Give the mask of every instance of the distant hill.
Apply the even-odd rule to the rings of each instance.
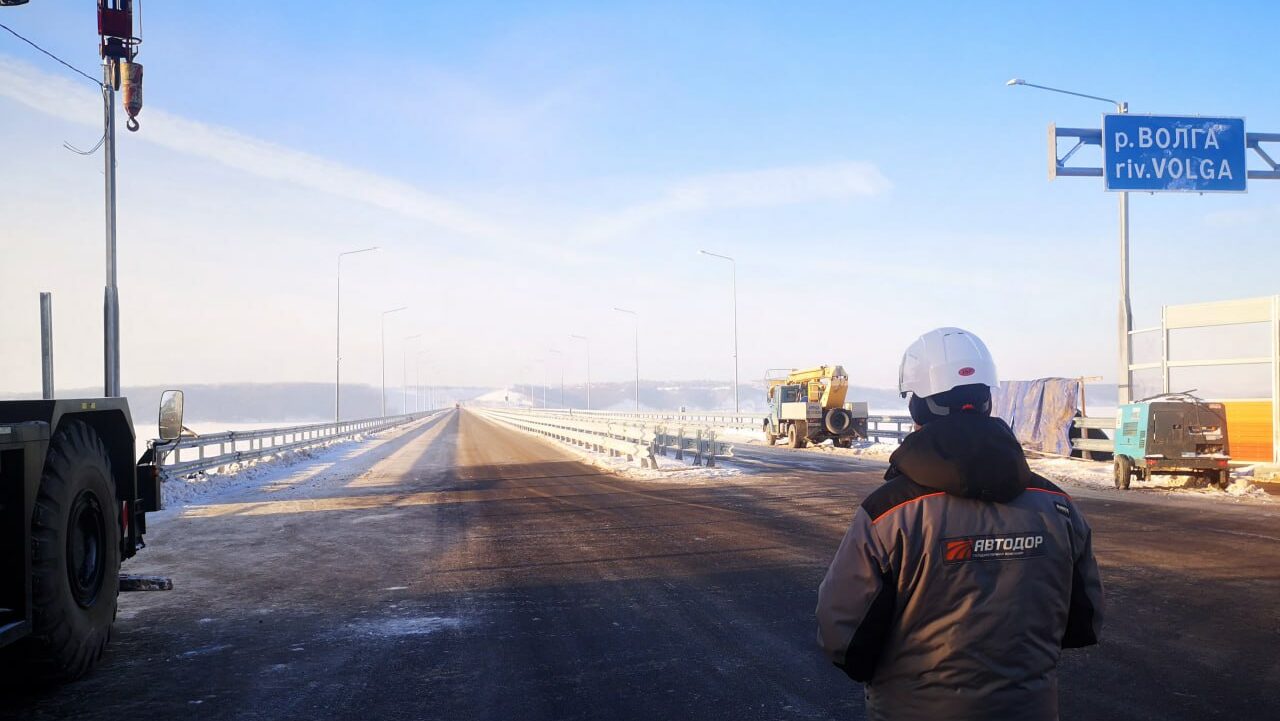
[[[151,418],[157,414],[160,394],[168,388],[182,388],[185,396],[184,417],[190,421],[252,422],[257,421],[308,421],[321,422],[333,419],[333,385],[322,383],[226,383],[127,387],[123,389],[135,419]],[[342,391],[342,415],[344,419],[375,417],[380,414],[380,388],[372,386],[355,384],[344,385]],[[443,406],[487,392],[489,388],[437,387],[435,393],[437,406]],[[76,389],[58,389],[58,398],[93,397],[101,395],[101,387]],[[387,391],[387,413],[400,413],[403,405],[401,389],[389,387]],[[12,398],[38,398],[39,394],[8,394]]]

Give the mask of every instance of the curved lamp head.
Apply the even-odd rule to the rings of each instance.
[[[1026,85],[1026,80],[1019,78],[1014,78],[1007,81],[1005,85],[1009,86]]]

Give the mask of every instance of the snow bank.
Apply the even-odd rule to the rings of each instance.
[[[1203,479],[1190,476],[1156,475],[1150,482],[1133,481],[1132,488],[1149,489],[1171,493],[1200,495],[1225,499],[1229,498],[1248,499],[1269,502],[1280,502],[1280,498],[1273,496],[1253,483],[1249,472],[1234,472],[1232,483],[1225,489],[1204,485]],[[1055,482],[1097,489],[1108,489],[1115,490],[1113,468],[1110,462],[1098,462],[1059,458],[1030,458],[1029,463],[1033,471]]]

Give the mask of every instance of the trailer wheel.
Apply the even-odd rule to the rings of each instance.
[[[32,519],[33,634],[23,641],[29,674],[40,679],[69,680],[84,674],[103,654],[116,613],[120,559],[120,523],[107,450],[99,436],[86,424],[74,420],[63,425],[51,440]]]
[[[1131,460],[1127,456],[1117,455],[1114,460],[1114,481],[1116,489],[1125,490],[1129,490],[1133,472],[1133,465]]]

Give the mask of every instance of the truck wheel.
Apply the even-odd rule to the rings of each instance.
[[[767,426],[764,432],[764,437],[766,446],[771,446],[775,445],[777,439],[777,435],[772,432]]]
[[[1133,470],[1132,462],[1127,456],[1119,455],[1114,458],[1114,481],[1116,489],[1127,490],[1130,488]]]
[[[792,448],[804,448],[807,444],[807,428],[798,423],[794,423],[789,424],[787,433],[788,445]]]
[[[97,433],[84,423],[74,420],[63,425],[51,440],[32,519],[33,634],[23,641],[29,672],[37,678],[68,680],[81,676],[100,658],[108,641],[116,612],[120,561],[120,532],[119,514],[107,450]]]
[[[1214,479],[1218,488],[1225,490],[1231,485],[1231,474],[1229,469],[1223,469],[1216,472],[1216,478]]]

